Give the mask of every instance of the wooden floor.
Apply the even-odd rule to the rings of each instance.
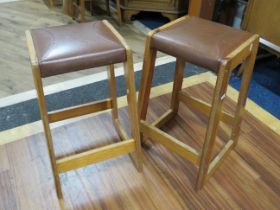
[[[63,174],[61,176],[64,201],[59,204],[56,196],[44,137],[41,133],[0,147],[0,210],[23,209],[74,209],[105,209],[150,210],[154,209],[167,210],[174,209],[178,210],[183,209],[280,209],[280,137],[250,114],[246,114],[238,146],[228,157],[202,190],[198,192],[194,191],[194,186],[197,170],[193,165],[180,157],[168,151],[159,144],[154,144],[152,148],[143,150],[144,166],[143,175],[137,172],[128,156],[124,156]],[[117,141],[118,137],[111,124],[111,117],[108,112],[54,129],[53,134],[57,156],[63,156],[90,148]],[[202,144],[207,120],[205,116],[188,108],[181,104],[179,115],[171,122],[165,126],[164,130],[196,148],[200,148]],[[151,100],[149,112],[149,120],[154,119],[167,109],[170,95],[166,94],[155,98]],[[189,94],[208,100],[211,96],[212,88],[208,82],[185,89]],[[219,133],[216,151],[226,140],[229,129],[226,125],[222,124]],[[227,99],[225,109],[233,111],[233,102]],[[127,114],[126,109],[122,109],[120,113],[126,125]]]
[[[0,98],[8,96],[30,90],[34,88],[30,64],[25,37],[25,31],[29,29],[75,23],[71,18],[63,14],[59,6],[52,10],[49,9],[46,4],[47,0],[45,2],[42,0],[19,0],[15,1],[11,0],[4,1],[4,3],[0,1],[0,81]],[[107,16],[105,11],[101,12],[92,16],[87,13],[86,18],[87,21],[91,21],[103,19],[107,19],[124,37],[133,50],[134,54],[134,62],[139,62],[143,60],[143,55],[145,39],[145,35],[133,25],[129,24],[125,24],[121,27],[118,27],[117,20],[114,16],[114,11],[112,7],[112,17]],[[44,81],[47,85],[91,74],[95,72],[104,71],[106,67],[100,67],[93,70],[87,70],[48,78]],[[103,0],[96,1],[95,9],[102,5],[105,1]]]

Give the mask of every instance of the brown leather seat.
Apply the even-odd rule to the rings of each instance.
[[[122,62],[126,61],[126,50],[106,25],[101,21],[95,21],[97,22],[84,23],[38,29],[31,30],[31,33],[41,73],[41,77],[46,77],[69,72],[90,68]]]
[[[236,29],[209,21],[196,17],[188,17],[186,19],[155,34],[152,39],[152,47],[175,57],[180,57],[193,64],[198,65],[217,72],[222,60],[226,58],[227,55],[239,46],[246,40],[252,36],[252,34]]]

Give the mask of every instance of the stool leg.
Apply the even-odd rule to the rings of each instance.
[[[112,64],[110,64],[108,70],[108,75],[109,89],[112,102],[112,110],[111,112],[112,116],[112,120],[115,127],[116,128],[120,138],[122,139],[120,140],[126,140],[129,138],[126,133],[124,129],[122,128],[121,123],[119,119],[118,111],[117,96],[116,87],[116,82],[114,69],[114,65]]]
[[[139,110],[140,114],[140,119],[145,121],[147,112],[149,101],[149,99],[152,82],[153,75],[154,71],[156,55],[156,50],[151,48],[151,37],[148,36],[145,49],[143,66],[142,73],[141,83],[139,92],[138,105]]]
[[[180,102],[178,99],[178,95],[181,90],[182,86],[182,84],[184,76],[184,71],[185,63],[183,59],[177,58],[176,63],[175,73],[173,87],[172,95],[171,100],[171,107],[173,114],[173,116],[177,114],[179,108],[179,104]]]
[[[230,76],[230,71],[226,70],[226,64],[222,64],[219,71],[218,77],[216,83],[214,94],[213,96],[212,107],[208,123],[205,140],[204,143],[201,156],[200,157],[200,162],[198,176],[197,180],[196,187],[197,190],[201,189],[204,184],[208,174],[208,170],[211,159],[211,155],[215,142],[216,135],[222,109],[222,103],[225,96]]]
[[[140,118],[141,120],[145,120],[146,118],[149,101],[150,93],[152,84],[152,80],[154,72],[156,56],[157,51],[156,50],[151,48],[151,36],[148,36],[147,39],[145,49],[143,66],[140,86],[138,100],[138,106]],[[143,137],[142,133],[141,136],[141,141],[144,146],[148,147],[151,146],[147,144],[147,138]]]
[[[112,63],[110,66],[109,64],[108,74],[109,88],[110,94],[112,101],[113,106],[112,109],[112,120],[114,121],[118,119],[118,111],[117,98],[116,87],[116,83],[114,70],[114,66]]]
[[[241,87],[240,89],[238,101],[235,113],[234,122],[232,129],[231,138],[234,142],[234,146],[236,146],[237,145],[240,131],[240,127],[245,109],[245,106],[247,98],[250,83],[253,71],[255,61],[257,53],[258,47],[258,40],[256,39],[252,44],[252,50],[251,54],[247,57],[245,61],[243,74],[242,79]]]
[[[140,125],[137,108],[136,97],[135,82],[134,75],[133,60],[132,53],[130,49],[127,49],[127,60],[124,65],[124,74],[126,82],[127,94],[128,108],[130,121],[131,129],[131,133],[136,145],[135,158],[135,163],[138,171],[142,173],[142,160],[140,136],[139,123]]]
[[[37,91],[39,107],[42,121],[43,123],[45,134],[48,150],[49,155],[51,163],[52,171],[54,178],[57,195],[59,199],[61,199],[63,195],[62,194],[60,179],[59,178],[59,174],[56,165],[56,161],[53,144],[50,127],[49,125],[48,116],[47,112],[45,99],[44,94],[41,77],[39,71],[39,69],[34,67],[32,71],[36,90]]]

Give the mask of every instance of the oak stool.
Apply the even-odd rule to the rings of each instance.
[[[211,176],[221,163],[221,162],[237,144],[241,123],[254,64],[258,47],[259,36],[206,20],[193,16],[185,16],[150,32],[147,37],[144,59],[143,72],[138,102],[140,114],[140,131],[143,136],[142,140],[144,144],[148,138],[162,144],[166,147],[197,165],[199,169],[196,184],[196,190],[201,189],[207,179]],[[146,117],[157,50],[176,57],[176,64],[171,103],[169,110],[154,122],[150,124],[145,121]],[[209,120],[202,150],[203,151],[199,152],[193,148],[183,143],[159,129],[177,114],[180,102],[209,115]],[[181,91],[183,80],[185,61],[208,69],[218,75],[212,100],[212,104],[209,104],[196,98],[192,97]],[[228,113],[222,111],[222,105],[225,98],[230,76],[232,72],[240,63],[244,71],[239,97],[234,116]],[[232,126],[231,137],[222,150],[212,159],[211,155],[215,142],[218,124],[222,121]]]
[[[59,174],[64,172],[121,155],[129,153],[132,157],[139,172],[142,172],[141,149],[139,127],[139,123],[134,82],[134,75],[132,51],[118,32],[106,20],[93,22],[37,29],[26,31],[27,43],[31,62],[34,81],[37,92],[41,118],[43,123],[55,184],[58,197],[62,199],[62,193]],[[111,109],[113,123],[122,141],[77,154],[57,159],[56,158],[50,127],[50,123],[105,110]],[[110,98],[104,100],[65,109],[52,112],[48,112],[43,88],[42,78],[105,65],[108,66],[108,75]],[[124,62],[124,75],[126,83],[129,119],[131,127],[131,134],[132,138],[130,138],[121,125],[118,114],[116,87],[114,68],[114,64]]]

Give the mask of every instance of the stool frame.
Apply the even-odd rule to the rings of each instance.
[[[188,95],[182,91],[183,74],[185,65],[185,61],[181,58],[176,59],[175,75],[174,80],[170,108],[160,117],[150,124],[145,121],[149,102],[149,98],[154,70],[157,50],[151,47],[151,41],[154,34],[159,32],[189,17],[185,16],[152,31],[147,36],[144,59],[141,86],[138,101],[138,106],[140,114],[140,128],[142,144],[146,144],[148,138],[159,143],[198,166],[198,175],[196,183],[196,190],[201,189],[210,176],[214,173],[225,158],[237,144],[240,131],[240,125],[242,121],[242,117],[245,111],[245,105],[258,47],[259,39],[259,35],[254,35],[229,54],[221,63],[218,73],[213,98],[211,105],[201,100]],[[183,143],[160,129],[163,125],[175,117],[178,111],[180,101],[188,106],[208,115],[209,119],[205,139],[201,153],[186,144]],[[228,83],[233,69],[242,63],[241,67],[244,71],[238,100],[234,116],[226,112],[222,111],[222,107],[226,94]],[[232,126],[230,139],[219,153],[212,159],[212,154],[218,127],[220,120]]]
[[[85,104],[53,112],[48,112],[46,104],[39,64],[37,58],[30,31],[26,31],[27,43],[32,67],[32,71],[36,90],[37,91],[40,113],[44,129],[47,146],[54,178],[57,195],[59,199],[63,198],[59,174],[71,170],[86,166],[90,164],[98,162],[129,153],[138,171],[142,173],[142,165],[141,148],[139,128],[139,121],[137,108],[135,86],[134,79],[133,62],[132,51],[120,34],[110,25],[108,21],[104,20],[104,23],[120,41],[126,50],[126,62],[124,62],[124,75],[126,82],[128,108],[132,139],[128,136],[121,124],[118,115],[118,110],[116,88],[116,83],[114,71],[114,64],[108,65],[108,75],[110,98],[92,103]],[[111,109],[113,123],[122,141],[108,145],[58,159],[56,159],[52,137],[51,133],[50,124],[59,121],[96,112],[101,111]]]

